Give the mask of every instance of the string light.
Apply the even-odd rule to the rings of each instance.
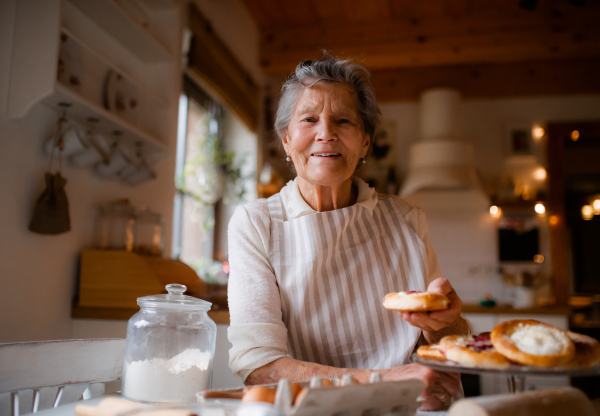
[[[545,258],[544,257],[544,256],[540,254],[536,254],[534,257],[534,262],[539,263],[543,263]]]
[[[539,202],[535,204],[534,209],[539,216],[541,216],[545,215],[546,210],[544,204],[540,202]]]
[[[536,179],[541,181],[546,179],[547,175],[547,173],[546,169],[542,167],[538,167],[533,173],[533,177]]]
[[[581,214],[583,219],[586,220],[590,220],[593,218],[594,214],[593,209],[591,205],[584,205],[581,210]]]
[[[592,201],[591,204],[593,210],[593,214],[596,215],[600,215],[600,195],[596,195]]]
[[[574,130],[571,134],[571,138],[573,141],[577,141],[579,138],[580,134],[578,130]]]
[[[559,222],[559,217],[556,215],[551,215],[549,219],[549,224],[553,226],[557,225]]]
[[[532,130],[532,135],[534,139],[541,139],[545,134],[545,129],[539,126],[534,126]]]
[[[489,211],[492,218],[500,218],[502,215],[502,210],[498,206],[494,205],[490,207]]]

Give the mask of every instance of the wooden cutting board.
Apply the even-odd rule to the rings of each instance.
[[[137,308],[137,297],[166,293],[165,286],[170,283],[177,283],[186,285],[189,293],[197,293],[206,292],[206,286],[193,269],[181,261],[170,259],[164,259],[139,255],[131,252],[112,250],[87,250],[82,252],[81,258],[79,286],[79,306],[86,307],[119,308]]]

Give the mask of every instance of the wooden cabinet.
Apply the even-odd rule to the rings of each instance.
[[[181,78],[180,74],[181,12],[179,4],[168,0],[145,0],[137,2],[113,0],[20,0],[17,5],[9,91],[8,112],[10,118],[24,117],[33,106],[40,104],[55,108],[61,103],[69,103],[68,117],[84,126],[90,117],[99,119],[96,129],[108,139],[118,131],[120,141],[142,144],[150,158],[164,158],[169,147],[176,139],[178,100]],[[134,3],[139,10],[130,9]]]

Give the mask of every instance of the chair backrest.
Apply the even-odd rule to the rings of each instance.
[[[120,379],[122,374],[125,350],[125,339],[84,339],[82,340],[64,340],[27,342],[0,344],[0,393],[12,392],[11,403],[13,416],[19,416],[19,391],[33,389],[33,402],[31,411],[35,413],[38,409],[40,394],[39,389],[46,387],[59,387],[54,402],[54,407],[58,407],[65,386],[75,384],[89,384],[81,398],[86,399],[91,397],[90,385],[94,383],[104,383]]]

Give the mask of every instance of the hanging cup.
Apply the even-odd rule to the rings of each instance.
[[[122,176],[122,172],[126,170],[130,166],[130,162],[119,147],[115,147],[112,152],[109,160],[107,164],[103,162],[96,164],[95,168],[95,172],[101,177],[105,179],[116,180],[120,179]]]
[[[124,178],[123,182],[131,186],[137,186],[149,180],[155,179],[156,175],[150,167],[145,163],[144,163],[136,169],[134,173]]]
[[[47,155],[51,155],[54,147],[58,146],[62,153],[62,156],[69,156],[86,149],[86,144],[84,140],[84,135],[80,127],[72,123],[64,132],[58,140],[54,136],[45,143],[45,151]],[[58,159],[60,152],[54,152],[54,158]]]
[[[92,166],[98,163],[107,161],[108,163],[110,152],[110,145],[103,135],[95,134],[91,136],[88,136],[89,140],[87,149],[77,152],[70,156],[69,161],[74,165],[80,167],[87,167]]]

